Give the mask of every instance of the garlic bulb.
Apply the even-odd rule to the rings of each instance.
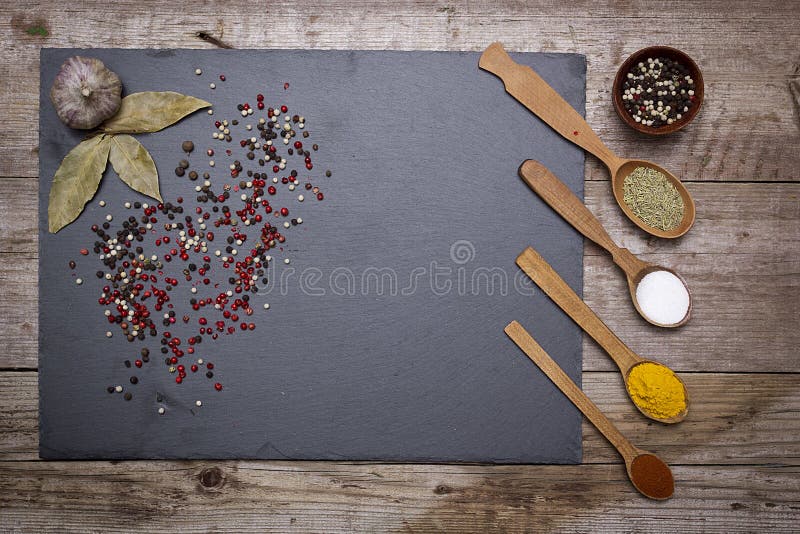
[[[116,113],[121,104],[121,83],[119,77],[111,71],[99,59],[75,56],[64,61],[50,91],[50,98],[61,121],[70,127],[80,129],[92,129]]]

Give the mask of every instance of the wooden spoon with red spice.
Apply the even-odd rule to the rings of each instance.
[[[652,499],[661,500],[670,498],[674,492],[674,479],[669,466],[654,454],[636,447],[627,439],[530,335],[518,322],[513,321],[505,327],[504,331],[514,342],[550,379],[609,441],[617,450],[624,459],[628,476],[635,488],[645,496]]]

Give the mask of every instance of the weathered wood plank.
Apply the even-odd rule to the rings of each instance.
[[[585,201],[590,210],[595,214],[616,242],[636,254],[763,254],[800,251],[800,184],[722,184],[692,183],[686,184],[696,202],[697,216],[695,226],[682,238],[671,240],[652,237],[640,230],[624,216],[614,199],[608,182],[590,181],[585,184]],[[0,177],[0,253],[37,253],[37,205],[38,183],[36,179],[20,177]],[[606,255],[598,247],[587,246],[586,255]]]
[[[681,375],[689,391],[691,402],[688,417],[681,424],[667,426],[648,420],[633,407],[626,393],[619,373],[584,372],[583,377],[583,390],[638,447],[655,452],[671,464],[757,464],[800,465],[800,421],[797,415],[800,405],[800,374],[749,374],[685,373]],[[583,435],[584,463],[605,463],[617,459],[617,453],[595,428],[584,420]]]
[[[499,38],[512,50],[584,53],[588,61],[587,118],[605,141],[622,155],[642,157],[661,162],[687,180],[799,180],[800,152],[794,149],[800,141],[799,118],[793,109],[789,83],[800,65],[795,45],[800,39],[797,4],[790,2],[759,9],[742,2],[732,7],[720,1],[690,3],[674,11],[655,1],[599,6],[592,2],[569,3],[546,1],[534,7],[528,3],[408,2],[393,3],[391,9],[380,8],[371,2],[347,2],[341,5],[325,2],[271,3],[270,10],[281,22],[267,25],[257,17],[241,17],[252,10],[251,4],[240,0],[208,4],[201,9],[184,11],[177,22],[174,3],[163,0],[149,2],[146,14],[137,2],[115,2],[112,7],[94,0],[78,4],[50,5],[46,11],[8,5],[0,8],[0,40],[9,57],[0,67],[0,105],[4,110],[5,127],[0,133],[0,176],[37,175],[38,50],[42,46],[97,46],[100,34],[106,47],[211,47],[193,35],[198,30],[210,31],[239,48],[325,48],[479,50]],[[608,97],[614,72],[629,53],[654,43],[671,44],[684,49],[699,62],[706,80],[706,101],[698,119],[688,129],[663,140],[644,139],[625,128],[615,115]],[[592,160],[587,173],[591,179],[607,179],[606,173]],[[30,35],[25,31],[34,25],[48,29],[48,37]],[[654,27],[648,15],[656,12],[661,23]],[[113,17],[95,17],[112,8]],[[750,46],[754,42],[765,42],[769,46]]]
[[[725,464],[800,465],[800,420],[795,416],[800,410],[800,374],[759,375],[690,373],[682,375],[691,394],[692,404],[688,418],[679,425],[665,426],[647,420],[636,411],[625,394],[621,378],[617,372],[588,372],[583,374],[583,389],[622,431],[639,447],[656,452],[669,462],[677,465],[698,464]],[[36,373],[27,372],[2,372],[0,376],[0,461],[38,459],[38,394]],[[584,464],[620,463],[619,455],[590,424],[585,421],[583,430]],[[539,372],[531,366],[531,374]]]
[[[800,370],[797,352],[800,336],[798,320],[800,286],[797,257],[766,258],[758,262],[753,255],[701,256],[702,264],[694,263],[681,269],[692,289],[695,309],[689,324],[677,330],[658,329],[644,322],[632,308],[625,283],[616,269],[599,256],[587,256],[585,260],[585,297],[587,302],[618,336],[640,355],[661,361],[678,371],[779,372]],[[7,340],[6,348],[0,356],[0,368],[35,368],[37,364],[37,258],[14,254],[0,254],[0,290],[5,297],[0,302],[0,325]],[[584,342],[584,369],[590,371],[614,369],[612,362],[603,351],[587,338]],[[708,274],[709,267],[722,262],[731,262],[730,269]],[[647,255],[643,259],[670,264],[673,257]]]
[[[296,462],[124,462],[115,464],[92,462],[0,462],[0,512],[4,527],[23,532],[108,530],[208,532],[217,530],[299,532],[407,531],[502,532],[544,531],[674,531],[701,529],[705,532],[730,532],[732,526],[747,531],[791,531],[797,526],[800,491],[800,467],[675,467],[676,494],[671,500],[656,504],[636,494],[627,480],[622,465],[574,466],[485,466],[389,465]]]
[[[239,47],[478,50],[501,38],[511,50],[585,53],[588,61],[587,117],[605,141],[621,155],[654,159],[686,179],[706,181],[800,181],[800,109],[794,106],[787,86],[800,80],[798,3],[712,0],[677,5],[645,0],[638,2],[440,2],[398,1],[386,6],[363,0],[270,2],[265,8],[238,0],[205,2],[202,6],[155,0],[149,2],[84,0],[78,3],[7,2],[0,5],[0,40],[6,53],[0,65],[0,107],[4,113],[4,129],[0,133],[0,176],[26,176],[28,182],[0,183],[0,319],[5,345],[0,367],[36,366],[36,253],[35,178],[37,171],[38,49],[44,46],[209,47],[193,35],[203,29]],[[797,429],[798,375],[685,374],[694,400],[689,419],[677,427],[647,426],[630,410],[615,373],[585,373],[585,388],[640,445],[686,463],[791,463],[791,467],[676,467],[678,497],[659,505],[639,498],[627,484],[620,464],[571,467],[414,466],[273,462],[182,462],[78,463],[0,462],[0,526],[14,531],[159,530],[389,531],[557,531],[794,530],[800,518]],[[698,308],[694,320],[682,331],[669,333],[652,330],[633,314],[619,274],[597,248],[587,244],[585,295],[592,306],[633,348],[684,369],[797,370],[798,320],[798,190],[792,185],[689,186],[698,201],[698,226],[678,243],[646,239],[625,221],[609,197],[607,183],[587,183],[587,201],[621,245],[677,268],[689,279]],[[642,139],[623,127],[611,109],[609,93],[614,70],[630,52],[650,44],[669,44],[685,50],[701,64],[708,96],[698,120],[684,131],[663,140]],[[35,374],[0,372],[0,460],[34,459],[37,421]],[[593,429],[585,428],[586,461],[615,461],[613,453]],[[612,369],[606,356],[587,340],[584,368]],[[607,173],[589,156],[586,174],[590,180],[607,180]],[[34,28],[46,28],[47,37],[28,34]],[[266,9],[272,24],[253,12]]]
[[[679,369],[713,371],[759,371],[758,362],[769,361],[766,371],[799,370],[796,354],[800,341],[800,192],[795,184],[688,184],[697,204],[697,223],[684,238],[669,240],[647,237],[623,216],[614,201],[609,187],[591,181],[586,188],[586,202],[617,242],[646,260],[672,267],[685,277],[693,295],[693,317],[687,325],[677,330],[659,329],[644,322],[632,307],[627,286],[621,272],[598,246],[587,245],[584,266],[584,298],[597,313],[631,348],[644,356],[659,359]],[[584,369],[609,370],[614,368],[609,358],[590,340],[584,344]]]
[[[648,326],[634,311],[622,274],[599,248],[586,245],[584,293],[587,302],[625,342],[642,355],[662,360],[680,371],[800,371],[796,347],[800,345],[800,213],[800,184],[688,184],[698,206],[698,225],[685,237],[674,241],[646,238],[626,220],[614,203],[607,182],[587,182],[586,201],[618,242],[648,260],[673,267],[686,277],[693,293],[695,308],[689,325],[675,331]],[[0,325],[10,340],[0,358],[0,367],[36,367],[37,292],[36,189],[28,178],[0,179],[0,290],[7,298],[0,300]],[[613,370],[611,360],[589,339],[584,343],[584,370]]]
[[[33,372],[7,372],[0,372],[0,461],[32,459],[38,459],[38,385],[37,374]]]
[[[585,183],[585,201],[590,210],[595,214],[616,242],[636,254],[771,254],[781,252],[800,252],[800,184],[731,184],[688,183],[687,187],[695,200],[697,211],[695,226],[683,237],[672,240],[653,237],[640,230],[625,217],[614,200],[609,183],[601,181],[590,181]],[[38,180],[26,177],[0,177],[0,253],[37,253]],[[598,247],[587,246],[586,255],[606,255]],[[518,177],[507,177],[514,181]]]

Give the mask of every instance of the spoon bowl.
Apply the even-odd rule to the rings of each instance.
[[[637,312],[647,321],[655,326],[671,328],[682,326],[689,320],[691,309],[691,294],[685,281],[674,270],[641,260],[626,249],[618,247],[605,230],[600,222],[570,189],[542,164],[532,160],[526,160],[519,168],[518,174],[542,199],[577,230],[611,254],[614,261],[625,273],[632,301]],[[637,288],[642,279],[648,274],[659,270],[669,272],[681,281],[689,297],[689,304],[686,315],[675,323],[662,323],[655,321],[644,312],[637,298]]]
[[[685,280],[674,270],[660,265],[644,262],[644,264],[640,270],[632,275],[626,271],[626,277],[631,298],[635,308],[639,315],[652,325],[664,328],[676,328],[685,325],[689,320],[691,316],[692,306],[692,301],[691,292]],[[649,274],[658,271],[664,271],[669,273],[676,277],[683,285],[689,297],[689,304],[685,315],[680,321],[673,323],[662,323],[655,320],[648,316],[641,306],[637,294],[637,288],[644,277]]]
[[[674,492],[674,481],[670,468],[658,457],[633,445],[614,425],[517,321],[513,321],[503,329],[509,337],[545,374],[603,435],[617,450],[624,460],[628,476],[635,488],[644,495],[652,499],[662,500],[671,497]]]
[[[668,465],[656,455],[639,449],[639,454],[631,459],[625,458],[626,470],[629,478],[636,489],[641,493],[649,498],[657,500],[666,500],[674,494],[674,478]]]
[[[695,215],[694,203],[685,187],[675,176],[655,164],[641,160],[630,160],[619,158],[605,145],[587,123],[584,118],[530,67],[517,64],[508,54],[500,43],[496,42],[489,46],[480,57],[479,67],[497,76],[503,81],[506,91],[563,137],[592,154],[603,162],[610,171],[615,198],[624,214],[643,230],[655,236],[666,238],[676,238],[686,233],[694,223]],[[624,203],[622,192],[625,177],[638,166],[647,166],[665,174],[684,200],[684,216],[679,226],[668,231],[664,231],[648,225],[639,219]]]
[[[645,410],[635,402],[633,403],[640,412],[647,417],[666,424],[674,424],[683,421],[688,414],[689,396],[688,391],[684,382],[677,374],[673,373],[673,375],[678,381],[682,388],[685,401],[684,409],[676,415],[669,417],[656,417]],[[672,372],[668,367],[658,361],[640,358],[640,360],[629,367],[627,371],[623,371],[624,381],[626,387],[626,391],[629,391],[628,387],[632,370],[639,365],[647,363],[662,367]]]
[[[684,382],[674,373],[682,387],[685,401],[685,408],[674,416],[664,418],[648,412],[638,405],[631,394],[629,386],[631,370],[639,364],[650,363],[669,369],[668,367],[656,361],[642,358],[621,341],[533,248],[528,247],[517,258],[516,263],[555,303],[604,349],[616,364],[620,371],[624,380],[629,398],[641,413],[650,419],[668,424],[673,424],[682,421],[688,413],[689,399]]]
[[[608,167],[612,175],[612,190],[616,201],[626,216],[640,228],[653,235],[664,238],[676,238],[685,234],[693,225],[696,217],[694,201],[685,186],[670,172],[656,164],[645,160],[618,160],[620,164],[614,168]],[[625,178],[638,167],[647,167],[663,174],[680,194],[684,204],[684,213],[680,223],[676,227],[669,230],[663,230],[648,225],[637,216],[624,201],[624,184]]]

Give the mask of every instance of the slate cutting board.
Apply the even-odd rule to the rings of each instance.
[[[578,383],[581,377],[581,335],[577,327],[519,273],[513,260],[525,246],[534,245],[576,291],[582,288],[582,239],[530,191],[515,174],[525,158],[540,159],[582,197],[583,153],[562,139],[508,96],[499,80],[477,68],[479,53],[266,50],[41,50],[39,323],[40,455],[45,458],[265,458],[439,462],[572,463],[581,461],[581,418],[575,409],[502,333],[509,320],[519,319]],[[78,53],[99,58],[121,76],[126,94],[146,90],[174,90],[213,101],[215,116],[201,112],[159,133],[138,136],[157,162],[164,199],[193,198],[193,183],[173,175],[183,139],[194,139],[193,168],[208,170],[205,148],[217,148],[214,184],[226,183],[228,160],[211,137],[214,119],[237,118],[236,104],[264,94],[268,105],[283,104],[307,118],[309,140],[320,144],[311,178],[325,189],[325,201],[294,202],[284,189],[279,195],[305,223],[288,231],[285,250],[277,253],[268,288],[253,297],[257,330],[205,341],[195,355],[216,362],[214,381],[194,375],[178,386],[158,354],[158,337],[131,344],[118,333],[110,339],[98,299],[102,283],[94,275],[100,260],[77,252],[95,241],[88,227],[112,213],[116,219],[130,215],[123,202],[146,199],[126,187],[109,167],[97,196],[75,223],[53,236],[47,232],[47,204],[51,180],[60,160],[83,137],[59,123],[47,94],[62,60]],[[585,60],[576,54],[512,54],[518,62],[531,65],[578,110],[584,110]],[[142,370],[124,368],[123,360],[135,358],[143,345],[156,355]],[[184,286],[172,293],[179,318],[190,296]],[[131,402],[105,389],[118,383],[134,394]],[[171,331],[185,337],[195,332],[179,323]],[[72,258],[79,263],[74,274],[66,265]],[[212,389],[216,379],[224,383],[223,392]]]

